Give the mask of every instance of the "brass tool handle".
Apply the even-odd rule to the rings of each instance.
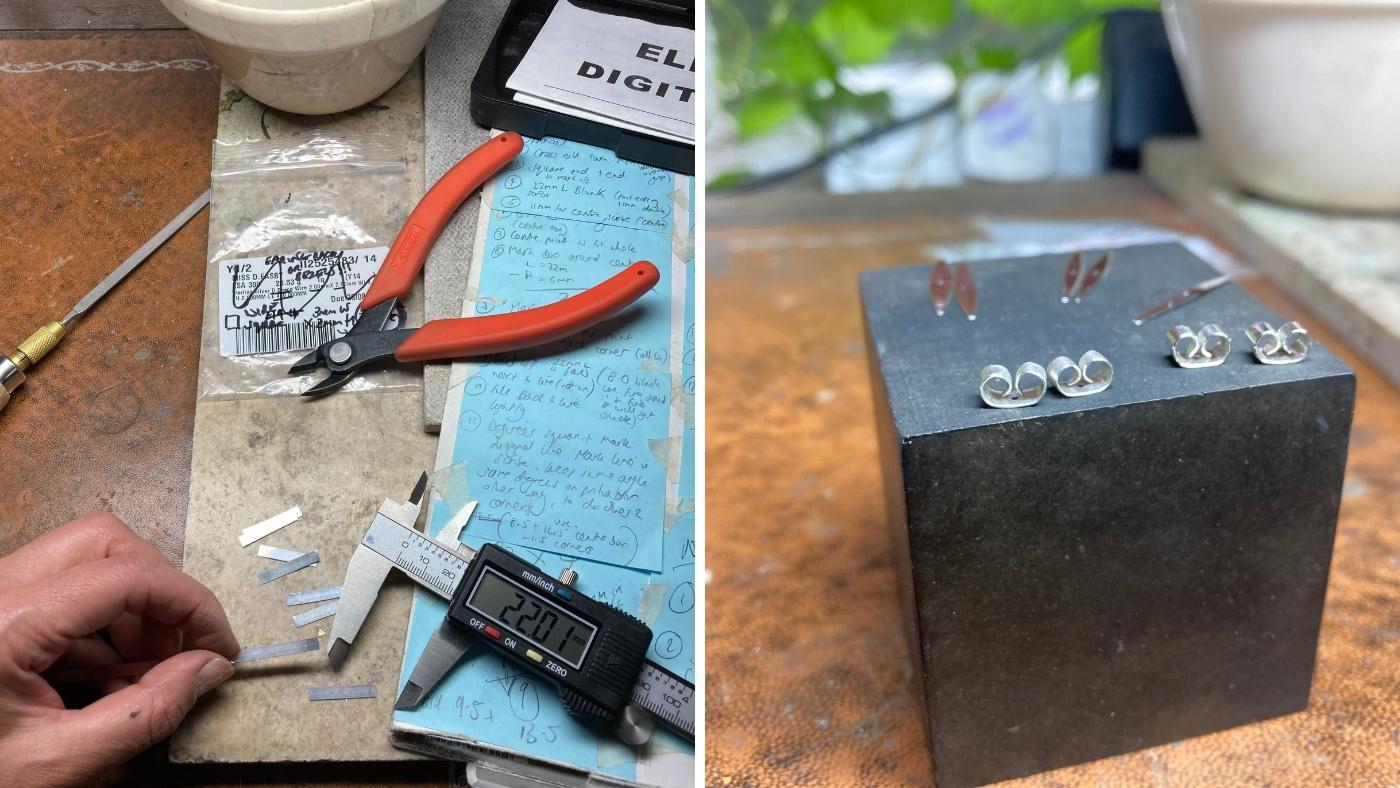
[[[11,361],[21,370],[26,370],[38,362],[59,343],[66,333],[66,327],[59,321],[50,321],[42,326],[19,344],[17,353],[11,357]]]

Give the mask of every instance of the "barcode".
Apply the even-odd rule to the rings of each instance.
[[[304,322],[270,326],[248,326],[234,332],[235,346],[235,355],[277,352],[287,350],[311,349],[337,338],[342,333],[339,323],[321,321],[313,323]]]

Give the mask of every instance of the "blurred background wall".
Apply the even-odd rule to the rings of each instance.
[[[1009,182],[1088,177],[1111,167],[1136,167],[1139,144],[1148,135],[1191,133],[1194,129],[1170,54],[1156,0],[711,0],[709,4],[708,166],[711,189],[717,192],[784,185],[847,192],[889,191],[955,185],[971,180]]]

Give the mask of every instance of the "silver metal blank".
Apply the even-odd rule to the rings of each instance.
[[[981,371],[980,393],[983,401],[989,406],[996,408],[1019,408],[1034,405],[1042,399],[1047,389],[1047,377],[1045,368],[1035,362],[1025,362],[1018,367],[1014,379],[1008,369],[1001,365],[989,365]]]
[[[1108,360],[1099,352],[1091,350],[1082,355],[1077,364],[1065,356],[1057,356],[1047,367],[1049,378],[1061,394],[1068,397],[1077,397],[1091,395],[1107,389],[1112,381],[1114,370]]]
[[[1202,368],[1219,366],[1225,361],[1231,350],[1231,342],[1227,334],[1216,324],[1206,324],[1196,333],[1188,325],[1177,325],[1167,332],[1167,338],[1173,359],[1181,368]]]
[[[334,615],[337,611],[339,602],[337,600],[298,614],[293,617],[294,626],[299,628]]]
[[[290,593],[286,598],[286,605],[291,606],[337,599],[341,596],[343,589],[339,586],[327,587]]]
[[[317,551],[310,551],[295,558],[263,571],[258,576],[260,583],[265,584],[296,571],[316,564],[320,560]]]
[[[308,687],[308,701],[361,699],[368,699],[376,697],[376,689],[374,684],[366,684],[362,685]]]
[[[319,650],[320,643],[318,638],[309,638],[301,640],[246,648],[233,658],[234,663],[248,662]]]
[[[1246,333],[1252,344],[1255,357],[1263,364],[1278,365],[1298,363],[1306,358],[1311,342],[1309,332],[1296,321],[1288,321],[1275,330],[1268,322],[1260,321],[1247,326]]]

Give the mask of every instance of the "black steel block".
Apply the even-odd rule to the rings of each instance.
[[[1067,255],[971,263],[981,302],[977,321],[967,321],[955,307],[940,319],[929,302],[929,266],[866,272],[861,286],[893,539],[903,573],[910,646],[920,675],[938,786],[975,785],[1048,770],[1302,710],[1307,704],[1339,503],[1355,392],[1355,375],[1341,360],[1316,343],[1301,364],[1271,367],[1255,361],[1244,328],[1256,320],[1283,322],[1233,283],[1138,328],[1131,318],[1171,293],[1215,274],[1178,244],[1119,249],[1107,277],[1078,304],[1061,304],[1058,293]],[[1079,355],[1094,348],[1115,365],[1115,380],[1103,393],[1072,399],[1051,391],[1035,406],[1011,411],[986,407],[978,395],[980,368]],[[1172,363],[1164,334],[1173,324],[1219,323],[1231,336],[1234,351],[1221,368],[1181,369]]]

